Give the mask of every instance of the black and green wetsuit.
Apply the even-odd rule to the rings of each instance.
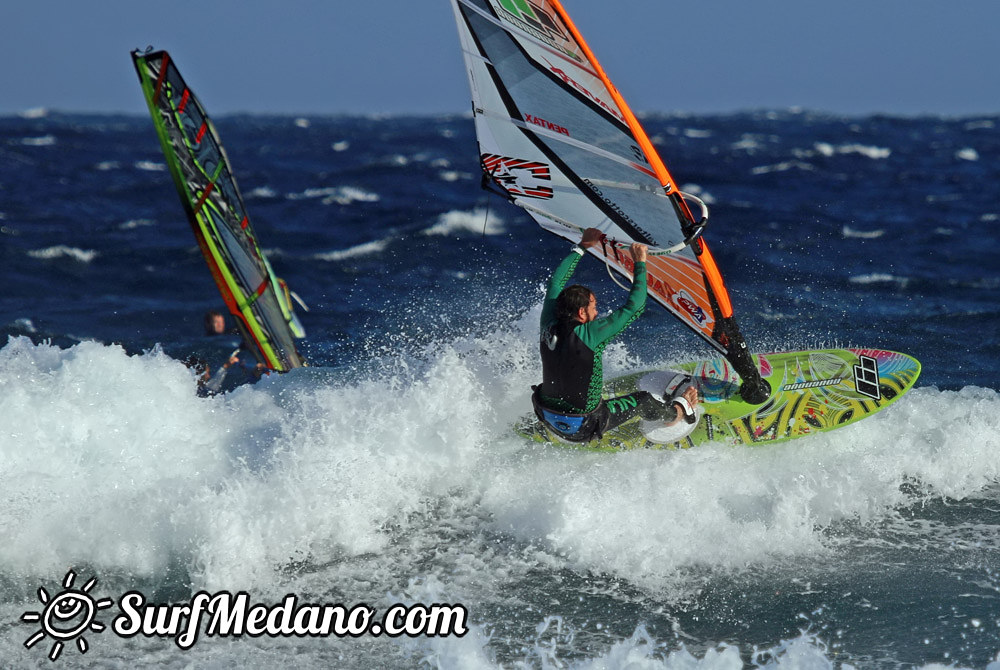
[[[603,352],[608,342],[630,325],[644,311],[647,294],[646,264],[635,263],[633,284],[624,306],[607,316],[585,323],[572,319],[559,319],[556,315],[556,301],[582,257],[578,246],[556,268],[547,286],[540,322],[540,349],[544,381],[537,387],[534,399],[538,416],[568,440],[587,441],[639,414],[649,419],[664,418],[666,408],[648,393],[639,392],[602,402],[603,376]],[[675,415],[672,409],[666,412]]]

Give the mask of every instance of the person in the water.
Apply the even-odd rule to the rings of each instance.
[[[256,361],[245,338],[241,336],[238,348],[229,355],[228,360],[218,366],[215,373],[211,375],[203,375],[199,377],[199,390],[204,391],[211,395],[218,393],[221,388],[229,370],[234,367],[241,371],[242,375],[230,378],[230,387],[233,379],[237,379],[236,385],[257,381],[261,376],[270,372],[263,364]],[[213,338],[226,335],[241,335],[237,329],[228,329],[225,316],[222,312],[215,310],[208,310],[202,318],[206,336]]]

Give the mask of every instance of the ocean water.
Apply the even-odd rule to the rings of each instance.
[[[683,451],[588,454],[520,441],[509,427],[530,409],[528,387],[539,380],[536,333],[543,283],[568,246],[499,198],[481,191],[471,117],[222,117],[216,122],[271,265],[308,304],[302,350],[313,366],[203,399],[182,359],[193,352],[221,364],[234,343],[201,336],[201,315],[222,304],[185,220],[149,118],[34,112],[0,122],[0,667],[332,668],[823,668],[1000,667],[1000,240],[1000,118],[847,118],[800,111],[649,116],[642,119],[677,180],[712,206],[707,238],[730,289],[741,327],[755,352],[830,346],[869,346],[908,352],[924,364],[917,388],[886,411],[854,426],[788,443],[750,448],[709,445]],[[304,602],[387,608],[394,604],[462,604],[469,612],[465,636],[204,636],[185,650],[169,634],[122,637],[110,627],[122,594],[141,592],[150,604],[190,603],[195,593],[247,592],[255,603],[276,604],[291,593]],[[606,353],[607,375],[706,356],[706,346],[654,305]],[[30,619],[70,583],[77,588],[116,604],[95,614],[105,628],[67,637],[55,662],[47,658],[59,641]],[[607,310],[625,298],[595,261],[585,260],[577,274]]]

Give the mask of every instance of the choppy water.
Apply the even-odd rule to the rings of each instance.
[[[841,431],[763,448],[701,447],[684,452],[588,454],[523,443],[508,429],[529,407],[527,388],[539,378],[535,339],[542,284],[567,247],[506,203],[479,190],[472,121],[467,117],[377,118],[225,117],[216,122],[273,268],[309,303],[303,352],[314,365],[212,398],[196,398],[192,376],[178,360],[193,352],[221,362],[233,344],[202,338],[200,318],[221,302],[192,238],[148,118],[46,114],[0,118],[0,518],[0,660],[11,667],[233,667],[668,667],[987,667],[1000,653],[1000,416],[999,201],[1000,118],[849,118],[782,112],[711,116],[650,117],[643,120],[676,177],[713,207],[708,238],[753,350],[862,345],[905,351],[924,363],[918,387],[888,411]],[[196,591],[248,591],[258,603],[277,603],[287,594],[327,604],[462,603],[469,609],[470,632],[462,638],[204,638],[186,652],[167,639],[89,632],[86,655],[69,642],[55,663],[45,658],[54,640],[23,646],[38,627],[20,616],[41,609],[38,587],[54,596],[69,569],[103,598],[138,589],[157,602],[188,602]],[[707,349],[652,306],[605,355],[608,374],[704,356]],[[607,307],[624,298],[592,260],[577,272]]]

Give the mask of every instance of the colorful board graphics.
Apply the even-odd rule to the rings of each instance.
[[[580,444],[559,441],[534,417],[524,419],[516,428],[517,433],[532,440],[597,451],[615,451],[638,448],[685,448],[709,442],[736,445],[765,445],[803,437],[849,425],[885,409],[913,387],[920,373],[920,362],[906,354],[876,349],[831,349],[760,354],[752,357],[762,376],[771,385],[772,395],[765,404],[753,405],[742,401],[739,394],[740,379],[727,360],[722,358],[684,363],[674,368],[693,375],[698,385],[705,414],[693,432],[681,442],[662,444],[651,442],[641,433],[639,420],[634,420],[605,435],[602,439]],[[639,389],[644,377],[663,373],[659,371],[647,371],[618,378],[605,383],[606,396],[620,395]]]

